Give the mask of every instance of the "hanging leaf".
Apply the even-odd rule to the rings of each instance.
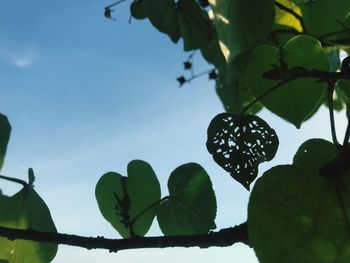
[[[176,6],[173,0],[143,0],[143,6],[145,15],[149,18],[150,22],[160,31],[167,34],[171,39],[176,44],[180,38],[180,30],[178,22],[178,14]]]
[[[209,2],[214,14],[214,20],[219,38],[221,49],[225,57],[227,62],[232,61],[235,57],[243,52],[248,51],[260,44],[263,43],[268,36],[272,25],[274,21],[274,0],[262,0],[258,1],[252,0],[210,0]]]
[[[233,60],[223,69],[219,70],[219,75],[217,79],[216,86],[216,91],[222,102],[226,111],[231,113],[238,114],[242,111],[244,107],[254,100],[254,98],[251,93],[246,84],[246,71],[248,60],[251,54],[248,52],[239,55]],[[262,107],[261,103],[256,103],[248,109],[247,114],[256,114]]]
[[[217,208],[215,194],[209,177],[205,170],[199,165],[195,163],[188,163],[177,168],[172,172],[168,181],[169,197],[166,201],[162,202],[157,213],[157,217],[160,228],[164,235],[186,235],[207,233],[210,230],[216,228],[215,224],[216,210]]]
[[[160,198],[160,186],[157,178],[151,166],[146,162],[139,160],[133,160],[128,165],[128,177],[124,177],[118,173],[110,172],[103,175],[98,182],[96,186],[95,193],[99,208],[104,218],[125,238],[135,235],[140,236],[144,236],[150,228],[156,213],[156,203]],[[138,216],[137,220],[132,225],[132,221]]]
[[[235,179],[240,183],[248,190],[251,182],[257,177],[259,164],[266,161],[270,161],[275,155],[279,144],[278,138],[275,132],[267,123],[257,116],[249,115],[243,116],[226,113],[220,113],[211,122],[208,128],[208,133],[207,148],[209,153],[213,155],[213,159]]]
[[[323,83],[316,83],[314,79],[308,78],[302,78],[287,83],[260,99],[261,103],[272,112],[293,124],[299,129],[302,122],[307,119],[320,102],[327,86]],[[284,45],[283,49],[284,57],[284,61],[289,68],[298,67],[302,67],[309,70],[316,69],[326,71],[330,70],[330,63],[327,56],[321,46],[319,41],[312,37],[305,35],[300,35],[293,38]],[[260,98],[260,96],[275,86],[281,80],[273,80],[262,77],[264,73],[272,69],[274,65],[279,66],[280,53],[278,49],[270,46],[260,46],[255,49],[250,59],[247,70],[247,83],[251,91],[256,98]]]
[[[177,4],[180,33],[183,39],[184,43],[184,50],[186,51],[198,49],[206,47],[209,45],[213,37],[212,25],[208,16],[206,12],[202,10],[196,1],[192,0],[180,0]]]
[[[346,218],[350,215],[350,192],[346,190],[350,186],[349,175],[342,177],[342,186],[338,191],[323,177],[316,171],[292,165],[276,166],[266,172],[256,183],[250,197],[248,209],[248,229],[249,239],[260,261],[268,263],[276,262],[293,263],[297,262],[310,263],[327,263],[331,262],[344,263],[349,262],[350,254],[350,240],[349,223]]]
[[[184,50],[187,51],[202,48],[208,46],[213,36],[212,25],[207,13],[201,9],[198,3],[194,0],[180,0],[175,3],[174,0],[142,0],[143,2],[144,13],[150,20],[153,25],[160,31],[169,35],[173,42],[177,42],[182,36],[184,43]]]
[[[58,233],[52,219],[48,208],[45,203],[36,192],[31,185],[28,185],[11,197],[0,195],[0,226],[18,229],[30,229],[47,232]],[[46,263],[51,262],[57,253],[58,245],[49,243],[20,240],[15,240],[11,241],[5,237],[0,237],[0,261],[15,263]]]
[[[6,152],[8,143],[10,138],[11,128],[11,126],[6,116],[0,113],[0,171],[3,165]]]

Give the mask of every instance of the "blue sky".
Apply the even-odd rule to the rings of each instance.
[[[116,21],[106,20],[103,15],[103,8],[112,2],[106,1],[55,1],[33,0],[29,1],[5,0],[0,2],[0,112],[8,116],[13,127],[11,140],[2,174],[26,179],[27,168],[33,167],[36,174],[36,189],[49,206],[59,232],[92,236],[101,235],[112,238],[119,237],[112,227],[100,216],[94,196],[94,187],[100,176],[107,171],[115,171],[126,175],[127,163],[134,159],[143,159],[152,165],[161,182],[163,195],[167,194],[166,183],[170,172],[181,164],[194,161],[202,165],[211,176],[218,201],[218,213],[216,222],[219,229],[245,222],[248,193],[215,164],[205,147],[207,126],[212,118],[223,109],[214,89],[214,83],[203,77],[180,89],[175,79],[182,73],[182,62],[188,57],[182,50],[182,43],[174,45],[168,37],[156,31],[148,21],[129,21],[128,2],[115,8]],[[113,262],[125,260],[129,262],[191,262],[257,262],[254,252],[245,246],[238,244],[230,248],[192,249],[159,249],[124,251],[113,255],[105,251],[93,251],[61,246],[54,262]],[[260,115],[277,131],[280,138],[280,148],[275,159],[262,167],[261,172],[273,165],[291,162],[293,154],[301,143],[312,136],[330,139],[327,112],[323,109],[314,118],[303,125],[301,130],[297,130],[291,125],[264,110]],[[13,194],[18,188],[0,180],[0,186],[6,194]],[[210,68],[197,55],[195,68],[198,72]],[[342,115],[337,115],[338,129],[344,130],[346,118]],[[149,234],[154,236],[161,233],[155,224]]]

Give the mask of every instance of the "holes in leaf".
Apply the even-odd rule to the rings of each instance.
[[[215,162],[228,172],[236,180],[242,184],[245,188],[249,190],[250,183],[256,178],[258,171],[258,165],[263,162],[269,161],[274,157],[278,147],[279,141],[275,132],[265,121],[258,117],[251,115],[241,116],[228,113],[220,113],[211,122],[208,128],[208,138],[206,146],[208,150],[212,155]]]

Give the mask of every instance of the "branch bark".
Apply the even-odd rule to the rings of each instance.
[[[136,237],[125,239],[109,239],[102,237],[87,237],[67,234],[43,232],[30,229],[17,229],[4,227],[0,226],[0,236],[8,238],[10,240],[15,240],[17,239],[66,245],[80,247],[88,249],[106,249],[112,252],[129,249],[150,248],[183,247],[194,247],[207,248],[215,246],[218,247],[227,247],[239,242],[249,245],[247,230],[247,224],[246,222],[234,227],[222,229],[217,232],[211,232],[207,234],[170,236],[144,237]]]

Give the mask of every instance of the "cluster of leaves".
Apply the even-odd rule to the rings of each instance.
[[[313,1],[265,0],[261,1],[209,0],[210,7],[209,12],[198,12],[208,10],[195,0],[163,1],[137,0],[131,4],[131,15],[136,18],[148,18],[157,29],[166,34],[175,42],[182,38],[184,43],[184,50],[200,50],[204,58],[216,68],[216,90],[227,112],[217,115],[209,125],[207,147],[216,162],[247,189],[257,176],[259,163],[270,160],[275,156],[278,146],[277,134],[268,124],[255,115],[263,106],[298,128],[307,120],[314,115],[322,104],[329,106],[333,143],[314,138],[302,145],[296,154],[292,165],[275,167],[266,172],[255,185],[249,202],[248,219],[249,236],[258,257],[262,262],[349,262],[350,237],[348,216],[350,205],[347,201],[348,193],[346,175],[349,169],[349,127],[346,132],[343,145],[338,143],[334,127],[333,110],[342,110],[350,101],[350,74],[348,57],[340,64],[340,50],[349,51],[350,41],[350,2],[345,0],[335,2],[328,0]],[[186,4],[197,11],[192,13],[186,24],[181,21],[186,14],[182,7]],[[150,9],[148,5],[162,2],[165,6],[162,13],[156,8]],[[143,10],[142,16],[137,16],[136,7]],[[177,80],[182,84],[186,82],[184,78]],[[197,32],[190,35],[186,32]]]
[[[350,217],[349,190],[350,150],[349,144],[350,128],[348,124],[342,144],[338,143],[332,110],[341,110],[346,107],[348,120],[350,116],[350,57],[340,62],[339,51],[350,52],[350,2],[346,0],[331,1],[263,0],[258,1],[248,0],[133,0],[130,6],[131,14],[135,19],[148,19],[156,29],[168,35],[174,43],[182,40],[185,51],[200,51],[206,61],[215,67],[211,77],[216,80],[216,90],[227,112],[216,115],[208,127],[207,149],[217,163],[248,190],[258,174],[258,165],[273,158],[277,151],[279,143],[276,132],[263,120],[255,115],[263,106],[297,128],[314,115],[322,104],[326,104],[329,109],[333,142],[313,138],[301,145],[291,165],[282,165],[271,168],[258,179],[252,191],[248,207],[248,233],[251,244],[261,262],[350,262]],[[204,234],[215,228],[216,206],[215,194],[208,174],[199,164],[189,163],[176,168],[171,174],[168,181],[169,195],[162,197],[159,183],[155,173],[149,164],[139,159],[129,162],[126,177],[114,172],[105,173],[97,183],[95,192],[98,205],[103,216],[124,238],[141,238],[146,234],[155,217],[164,236]],[[0,214],[0,225],[20,229],[27,228],[56,233],[48,208],[33,188],[34,174],[30,169],[29,183],[4,176],[0,178],[21,183],[24,188],[10,198],[0,193],[0,210],[9,212]],[[57,245],[29,241],[9,240],[0,237],[0,262],[29,262],[45,262],[50,262],[56,254]],[[11,129],[6,117],[0,114],[0,169],[3,162]],[[187,60],[184,65],[186,70],[192,69],[192,60]],[[110,6],[105,9],[105,16],[112,17]],[[181,85],[187,80],[178,79]]]

